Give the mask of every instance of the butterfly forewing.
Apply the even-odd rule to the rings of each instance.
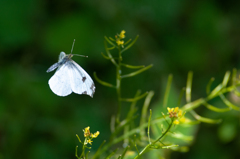
[[[86,94],[92,97],[95,92],[95,86],[93,81],[89,75],[75,62],[72,60],[71,60],[67,62],[67,66],[68,64],[71,68],[69,72],[70,80],[72,91],[78,94]]]

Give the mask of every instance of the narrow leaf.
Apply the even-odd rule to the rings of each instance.
[[[97,77],[96,72],[94,72],[94,77],[97,81],[98,82],[103,85],[108,87],[115,88],[117,87],[109,83],[105,82],[101,80]]]
[[[240,108],[231,103],[230,101],[226,99],[226,97],[222,94],[219,95],[225,104],[232,109],[239,111],[240,109]]]
[[[112,56],[109,50],[108,49],[106,41],[104,41],[104,46],[107,54],[110,59],[111,62],[117,67],[118,67],[118,65]]]
[[[233,92],[236,96],[240,97],[240,93],[237,89],[236,87],[235,90]]]
[[[186,101],[187,103],[191,102],[191,93],[192,85],[193,73],[191,70],[188,74],[186,88]]]
[[[208,96],[209,95],[211,88],[211,86],[213,82],[215,79],[212,77],[208,83],[206,88],[206,92]]]
[[[180,107],[182,98],[184,94],[184,93],[186,90],[185,86],[184,89],[183,87],[180,93],[178,101],[177,106]]]
[[[75,151],[75,155],[77,158],[81,158],[78,156],[77,150],[78,152],[78,146],[76,146]]]
[[[141,69],[137,71],[130,73],[131,74],[122,75],[121,78],[125,78],[134,76],[141,73],[146,70],[152,67],[154,65],[150,64],[152,65],[148,65],[148,66]]]
[[[150,113],[148,121],[148,136],[149,144],[151,144],[150,137],[150,126],[152,113],[152,110],[150,108]]]
[[[116,47],[116,45],[105,36],[106,37],[104,37],[107,42],[111,45]]]
[[[111,58],[105,55],[103,54],[105,53],[101,53],[102,56],[106,59],[110,60]]]
[[[126,147],[123,152],[121,156],[121,159],[123,159],[127,151],[130,147],[131,146],[126,146]]]
[[[145,97],[148,93],[149,92],[145,92],[145,93],[141,95],[134,98],[122,98],[120,99],[121,101],[132,102],[139,100]]]
[[[230,77],[230,71],[227,71],[225,74],[224,78],[222,83],[223,87],[226,87]]]
[[[219,95],[219,92],[222,90],[223,86],[221,82],[209,95],[207,98],[207,100],[209,100]]]
[[[144,104],[142,110],[140,122],[140,125],[144,125],[142,124],[146,123],[147,117],[147,110],[150,104],[150,102],[154,94],[154,92],[152,91],[150,91],[145,99]],[[140,136],[145,136],[145,131],[143,130],[141,130],[140,134],[142,135]]]
[[[192,110],[198,107],[204,103],[206,101],[202,98],[199,99],[194,101],[190,103],[185,104],[182,108],[181,108],[183,112],[186,111]]]
[[[138,100],[136,100],[132,102],[130,108],[129,113],[128,111],[127,119],[131,118],[137,110],[135,107]],[[124,129],[124,134],[128,133],[130,128],[130,124],[128,125],[126,125]],[[129,138],[125,138],[123,144],[128,145],[129,143]],[[141,93],[141,92],[142,91],[138,90],[135,95],[134,98],[138,97]]]
[[[168,149],[174,147],[178,147],[180,145],[172,145],[168,146],[164,146],[161,148],[165,149]]]
[[[165,92],[164,97],[163,103],[163,107],[167,108],[166,107],[168,102],[168,99],[170,91],[172,81],[173,77],[173,76],[171,73],[168,77],[168,80]]]
[[[97,150],[92,159],[98,158],[97,157],[99,154],[101,149],[106,142],[106,140],[104,140]]]
[[[77,133],[76,136],[77,137],[79,142],[82,143]]]
[[[144,65],[136,66],[126,64],[122,63],[121,64],[121,65],[127,68],[136,69],[146,67]]]
[[[89,151],[88,150],[85,156],[86,156],[86,159],[88,159],[88,154],[91,152]]]
[[[115,131],[115,126],[116,120],[114,115],[111,116],[110,127],[111,133],[114,133]]]
[[[116,152],[118,149],[117,147],[116,149],[107,156],[106,159],[110,159]]]
[[[226,108],[218,108],[211,105],[207,103],[203,103],[204,106],[210,110],[214,111],[215,112],[219,112],[220,113],[229,111],[232,109],[230,107]]]
[[[130,39],[126,42],[124,42],[124,45],[126,45],[133,39]]]
[[[169,134],[170,136],[175,138],[183,140],[187,142],[193,141],[193,136],[187,136],[179,132],[176,132]]]
[[[193,116],[193,117],[199,121],[212,124],[217,124],[221,122],[223,120],[221,119],[215,120],[203,117],[202,117],[195,112],[196,111],[191,110],[190,112]]]
[[[232,72],[232,84],[235,85],[236,85],[237,77],[237,69],[235,67]]]
[[[121,54],[122,53],[128,49],[135,43],[139,36],[137,35],[136,37],[128,46],[124,47],[125,48],[121,50]]]

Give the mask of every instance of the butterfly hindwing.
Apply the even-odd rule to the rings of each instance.
[[[70,81],[70,79],[67,73],[69,70],[68,66],[66,65],[61,65],[57,70],[53,76],[51,77],[49,81],[49,85],[52,91],[56,94],[60,96],[66,96],[72,93],[71,85],[69,81]]]

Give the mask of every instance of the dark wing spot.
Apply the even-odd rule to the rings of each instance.
[[[90,88],[92,90],[92,94],[89,96],[93,97],[93,95],[95,92],[95,88],[96,88],[94,84],[93,82]]]
[[[87,91],[85,91],[81,94],[87,94]]]
[[[82,80],[84,83],[86,79],[86,77],[83,77]]]

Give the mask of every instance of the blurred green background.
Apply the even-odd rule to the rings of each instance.
[[[176,97],[185,85],[188,71],[194,71],[193,84],[193,100],[206,96],[205,88],[210,78],[215,77],[215,81],[213,85],[217,85],[222,79],[226,71],[240,67],[239,59],[240,45],[240,1],[206,0],[197,1],[185,0],[124,0],[120,1],[116,0],[87,1],[73,0],[52,1],[43,0],[0,0],[0,129],[0,159],[22,158],[27,159],[40,159],[44,158],[57,159],[75,158],[75,146],[79,144],[75,135],[82,137],[82,129],[89,126],[92,132],[100,131],[100,135],[93,143],[93,152],[100,145],[103,140],[107,140],[110,134],[109,125],[111,115],[116,113],[117,108],[115,90],[104,87],[95,81],[96,91],[93,99],[88,96],[72,94],[64,98],[56,96],[49,88],[48,81],[53,74],[45,72],[52,64],[56,62],[61,51],[70,52],[73,39],[77,39],[72,53],[90,56],[88,58],[72,57],[79,64],[93,77],[93,72],[97,72],[98,77],[108,82],[115,83],[115,69],[110,62],[101,57],[101,52],[104,52],[103,37],[108,36],[113,37],[122,30],[126,30],[126,39],[134,39],[136,35],[140,36],[135,45],[129,50],[123,54],[124,63],[135,65],[143,65],[154,64],[153,68],[135,77],[123,80],[123,97],[133,97],[137,89],[144,91],[154,90],[155,94],[152,103],[161,103],[166,85],[168,74],[173,73],[173,87]],[[203,107],[196,110],[200,115],[212,118],[223,118],[223,122],[219,125],[200,124],[195,139],[187,153],[173,152],[168,158],[239,158],[240,139],[239,134],[239,112],[231,112],[220,114],[211,112]],[[224,104],[217,98],[212,104],[216,106]],[[123,108],[126,112],[129,106],[126,102]],[[237,98],[235,103],[240,103]],[[168,107],[177,106],[173,104]]]

